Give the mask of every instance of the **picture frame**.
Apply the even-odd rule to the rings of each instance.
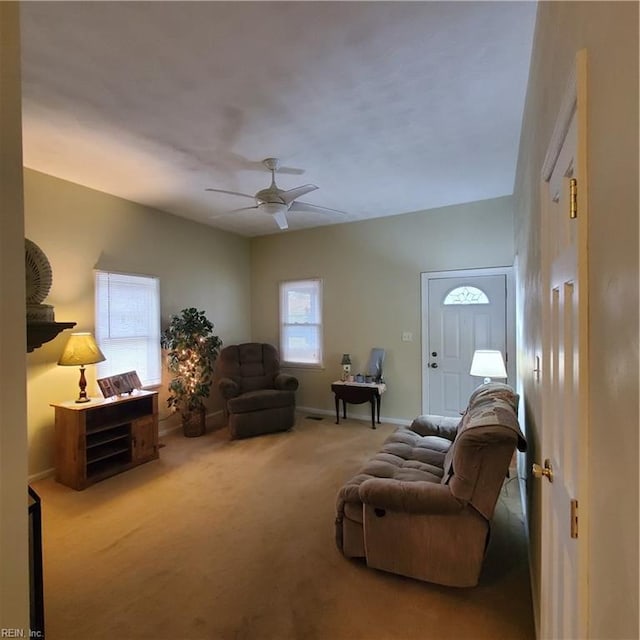
[[[113,388],[111,384],[111,378],[103,378],[101,379],[97,379],[97,383],[100,390],[104,398],[108,398],[117,395]]]
[[[383,364],[385,357],[385,349],[375,347],[371,349],[369,361],[367,369],[367,374],[371,377],[374,382],[378,383],[383,380]]]
[[[133,371],[126,372],[120,375],[125,381],[128,387],[132,389],[141,389],[142,385],[137,373],[134,369]]]
[[[126,394],[131,394],[134,389],[139,389],[142,387],[141,382],[136,371],[131,371],[103,378],[97,380],[98,385],[102,394],[106,398]]]

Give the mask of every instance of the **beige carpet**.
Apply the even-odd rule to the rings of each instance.
[[[345,559],[334,545],[334,504],[337,490],[379,446],[395,426],[381,425],[375,432],[366,423],[348,420],[336,426],[329,416],[317,422],[300,416],[293,432],[231,442],[225,429],[190,440],[177,433],[164,437],[161,459],[114,477],[79,493],[47,479],[32,484],[43,500],[44,529],[46,630],[47,640],[125,640],[143,638],[166,640],[300,640],[521,639],[534,638],[524,532],[517,506],[517,482],[507,483],[497,511],[493,535],[480,586],[466,590],[446,588],[368,569],[363,563]]]

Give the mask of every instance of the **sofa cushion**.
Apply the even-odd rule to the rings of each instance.
[[[293,391],[286,390],[266,389],[261,389],[254,391],[250,391],[234,398],[229,399],[227,404],[229,412],[235,414],[244,413],[269,409],[293,406],[295,403],[295,396]]]
[[[362,483],[372,478],[387,478],[403,481],[423,481],[435,483],[440,483],[443,473],[442,465],[446,449],[451,444],[449,440],[436,436],[426,437],[420,436],[407,429],[399,429],[388,437],[379,453],[373,456],[348,483],[343,486],[338,496],[338,503],[356,503],[361,510],[361,501],[359,495],[359,488]]]
[[[445,455],[451,445],[451,441],[445,438],[438,436],[421,436],[410,430],[405,428],[400,428],[388,437],[383,446],[381,451],[395,455],[406,460],[414,460],[443,469]]]
[[[461,419],[452,417],[425,414],[415,418],[410,425],[409,429],[421,436],[439,436],[453,442],[456,435]]]
[[[439,482],[443,472],[442,468],[432,464],[422,462],[412,457],[411,453],[406,457],[386,452],[381,452],[376,455],[362,468],[362,472],[373,477],[382,478],[390,478],[407,481],[414,480],[419,480],[431,482]]]

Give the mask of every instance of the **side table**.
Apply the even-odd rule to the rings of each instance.
[[[335,398],[336,420],[336,424],[339,424],[339,401],[342,400],[343,406],[343,418],[347,419],[346,408],[346,403],[361,404],[368,402],[371,404],[371,418],[372,428],[375,429],[376,420],[380,424],[380,412],[381,396],[386,390],[386,384],[382,383],[356,383],[337,381],[330,386]]]

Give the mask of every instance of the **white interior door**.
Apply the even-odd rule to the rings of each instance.
[[[506,274],[481,276],[471,274],[467,276],[432,278],[428,279],[428,323],[424,381],[428,386],[427,395],[429,404],[427,413],[457,417],[466,406],[470,394],[483,380],[469,374],[473,354],[476,349],[497,349],[506,357]]]
[[[563,125],[555,128],[564,135],[556,135],[548,154],[542,189],[542,260],[545,297],[543,311],[543,379],[541,457],[547,460],[533,474],[542,481],[540,618],[541,638],[556,640],[588,638],[587,622],[586,527],[586,434],[588,415],[586,408],[587,363],[586,236],[586,206],[578,205],[577,218],[571,208],[572,191],[577,190],[578,196],[573,202],[581,203],[579,192],[586,192],[584,177],[579,175],[583,163],[578,161],[578,141],[582,135],[574,91],[573,108],[562,116]]]

